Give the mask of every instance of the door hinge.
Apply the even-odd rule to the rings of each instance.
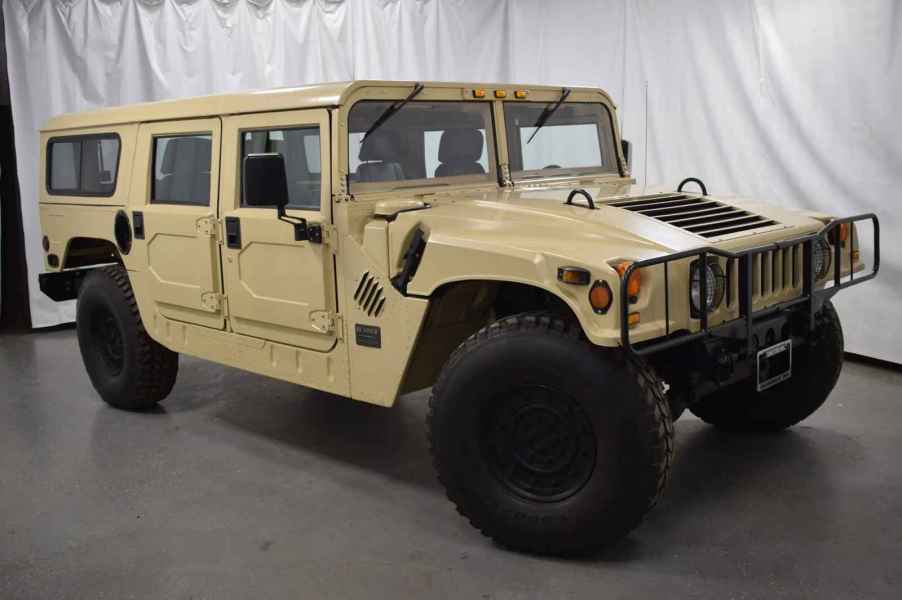
[[[337,231],[335,225],[324,223],[318,224],[321,229],[321,233],[322,243],[332,246],[333,252],[335,247],[337,239],[336,234]]]
[[[321,310],[311,312],[310,315],[311,326],[316,330],[323,334],[334,333],[337,339],[342,339],[343,335],[342,319],[341,315]]]
[[[227,300],[224,295],[216,292],[205,292],[201,294],[201,303],[205,310],[212,312],[218,312],[222,311],[223,315],[227,315]]]
[[[217,242],[221,241],[220,228],[220,220],[215,217],[202,217],[196,220],[196,232],[200,235],[202,235],[216,239]]]

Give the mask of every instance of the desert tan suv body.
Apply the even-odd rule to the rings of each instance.
[[[634,186],[620,146],[616,118],[611,119],[619,172],[591,177],[553,176],[514,184],[510,176],[504,109],[516,90],[526,91],[529,101],[554,103],[562,94],[559,87],[445,83],[427,84],[416,100],[489,102],[496,129],[490,143],[495,178],[437,186],[349,190],[348,113],[361,100],[402,100],[414,83],[364,81],[137,105],[51,119],[42,131],[42,165],[46,165],[48,142],[101,134],[118,137],[118,167],[112,192],[106,197],[52,192],[43,168],[40,199],[48,272],[74,272],[61,284],[48,285],[58,299],[75,297],[79,268],[120,261],[128,271],[145,328],[156,341],[173,350],[372,403],[390,406],[399,393],[428,386],[453,348],[493,317],[500,288],[534,289],[563,302],[593,345],[612,348],[621,345],[620,279],[612,265],[621,260],[635,261],[706,246],[734,251],[816,233],[830,220],[821,215],[795,213],[760,203],[721,201],[691,193],[643,193]],[[319,131],[320,207],[287,212],[317,228],[322,239],[294,240],[291,226],[277,219],[274,211],[240,205],[240,141],[247,131],[295,127]],[[208,202],[183,205],[152,202],[155,140],[180,135],[209,135],[211,151]],[[652,340],[672,331],[699,329],[689,310],[689,260],[674,265],[669,275],[670,305],[665,307],[662,270],[642,272],[642,294],[629,309],[640,316],[631,333],[633,341]],[[760,226],[708,237],[631,207],[662,201],[664,207],[699,199],[760,217]],[[760,268],[772,273],[755,295],[757,309],[801,294],[800,258],[789,252]],[[557,276],[559,267],[588,269],[593,281],[606,281],[615,292],[612,308],[601,315],[589,305],[588,288],[562,283]],[[426,246],[412,277],[402,286],[396,284],[414,234],[424,236]],[[614,116],[612,100],[602,90],[574,88],[566,102],[603,103]],[[573,188],[582,188],[596,201],[596,210],[564,202]],[[739,316],[727,302],[708,318],[721,323]],[[116,237],[116,218],[127,223],[128,241]],[[851,259],[843,255],[842,270],[848,272]],[[479,99],[473,90],[489,91]]]

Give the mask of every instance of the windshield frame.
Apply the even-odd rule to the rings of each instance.
[[[504,136],[506,146],[509,172],[512,183],[534,183],[539,180],[550,179],[575,178],[624,177],[621,155],[618,146],[618,132],[611,108],[608,104],[600,99],[568,99],[559,106],[559,110],[574,105],[599,105],[607,116],[607,131],[599,131],[598,135],[600,156],[608,158],[609,165],[567,167],[551,169],[546,168],[514,170],[512,163],[512,145],[519,142],[516,135],[516,131],[508,129],[509,107],[527,104],[554,104],[551,102],[506,100],[502,102],[504,118],[504,130],[498,134]],[[542,126],[543,130],[553,126],[554,115]],[[601,142],[610,133],[610,146],[606,149]]]

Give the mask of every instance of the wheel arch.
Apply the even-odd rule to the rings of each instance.
[[[429,297],[429,305],[414,344],[410,359],[401,384],[400,393],[406,393],[429,387],[435,382],[442,367],[453,352],[461,343],[484,326],[498,319],[520,313],[532,311],[543,311],[555,314],[582,327],[574,310],[565,299],[536,284],[501,280],[473,278],[445,282],[435,288]]]
[[[108,239],[95,237],[76,236],[69,239],[65,247],[61,263],[62,269],[66,269],[107,264],[123,264],[123,259],[115,242]]]

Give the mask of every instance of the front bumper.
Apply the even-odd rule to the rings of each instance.
[[[839,291],[874,278],[879,270],[880,256],[879,220],[872,212],[860,215],[833,220],[818,233],[735,252],[709,247],[700,248],[634,262],[622,273],[620,289],[621,345],[627,353],[637,356],[644,356],[693,342],[702,342],[713,338],[744,343],[746,357],[752,354],[762,331],[768,331],[768,321],[781,315],[804,312],[810,331],[814,329],[815,316],[826,301]],[[670,293],[668,266],[674,261],[696,258],[700,264],[706,264],[709,256],[737,260],[739,277],[739,318],[709,327],[708,314],[701,310],[697,320],[697,331],[670,331]],[[795,247],[803,247],[803,273],[801,294],[797,297],[756,311],[753,307],[752,263],[756,256],[764,253]],[[628,319],[630,307],[627,285],[622,285],[636,269],[648,268],[662,264],[664,271],[665,336],[635,343],[631,340]],[[855,251],[854,223],[867,221],[872,223],[873,266],[871,272],[856,276],[852,268],[847,275],[843,275],[840,268],[842,253],[846,251],[839,243],[833,245],[833,284],[819,289],[816,285],[813,255],[815,241],[826,237],[843,224],[847,225],[853,236],[848,245],[850,265],[853,261],[851,253]],[[707,296],[707,277],[700,277],[700,298]]]

